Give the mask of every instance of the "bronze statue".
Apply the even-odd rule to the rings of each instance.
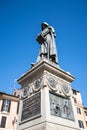
[[[50,27],[49,24],[45,22],[44,21],[41,25],[42,31],[41,33],[37,35],[37,39],[36,40],[40,43],[40,47],[39,54],[37,58],[37,62],[44,58],[45,58],[53,62],[58,63],[58,60],[56,47],[55,40],[56,34],[54,29],[51,25]]]

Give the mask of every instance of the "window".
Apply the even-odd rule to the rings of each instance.
[[[2,107],[1,111],[11,112],[10,111],[10,109],[11,101],[6,99],[3,99]]]
[[[76,95],[77,95],[77,93],[74,89],[73,91],[73,94]]]
[[[81,114],[81,112],[80,108],[77,107],[77,113]]]
[[[3,116],[2,115],[0,127],[3,128],[5,128],[6,124],[6,121],[7,117]]]
[[[86,122],[86,127],[87,125],[87,120]]]
[[[78,120],[79,126],[80,128],[84,128],[83,122],[80,120]]]
[[[77,102],[76,98],[72,98],[74,99],[74,103],[78,103]]]
[[[85,116],[87,116],[87,111],[85,111]]]

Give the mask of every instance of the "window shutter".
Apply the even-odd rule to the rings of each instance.
[[[11,102],[11,100],[9,100],[9,103],[8,112],[10,112]]]
[[[1,111],[3,111],[4,100],[3,98],[2,103]]]
[[[6,122],[6,117],[4,116],[2,116],[1,123],[1,128],[5,128]]]
[[[17,115],[19,111],[19,101],[17,104],[17,113],[16,111]]]

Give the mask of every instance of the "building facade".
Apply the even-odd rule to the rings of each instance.
[[[16,130],[17,122],[18,107],[19,98],[15,96],[0,92],[0,130]]]
[[[79,126],[81,129],[87,130],[87,108],[84,108],[82,101],[81,93],[79,91],[72,89],[73,94],[73,98],[76,109],[77,113],[77,117]]]
[[[84,113],[86,125],[86,130],[87,128],[87,107],[84,107]]]

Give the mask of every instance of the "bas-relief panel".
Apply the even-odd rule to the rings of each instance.
[[[68,98],[61,97],[57,95],[55,95],[51,93],[49,93],[50,99],[50,109],[51,115],[52,115],[64,118],[71,120],[75,121],[74,120],[74,116],[72,107],[71,100]]]

